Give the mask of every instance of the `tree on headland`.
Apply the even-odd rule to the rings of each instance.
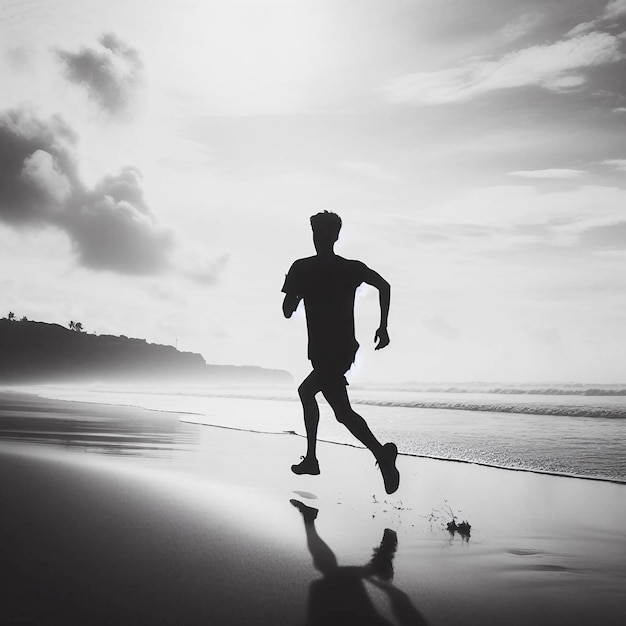
[[[11,311],[8,314],[7,319],[10,321],[15,321],[15,313]]]
[[[71,330],[75,330],[75,323],[74,321],[70,321],[69,324],[69,329]]]
[[[80,333],[81,332],[83,331],[83,326],[81,322],[76,322],[74,325],[74,330],[75,330]]]

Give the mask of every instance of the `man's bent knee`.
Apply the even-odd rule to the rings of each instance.
[[[298,388],[298,394],[300,398],[303,402],[308,401],[313,401],[318,390],[314,387],[316,386],[307,379],[304,380]]]

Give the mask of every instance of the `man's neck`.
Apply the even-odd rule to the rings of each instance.
[[[315,255],[321,258],[331,258],[335,256],[337,256],[332,248],[328,250],[317,250]]]

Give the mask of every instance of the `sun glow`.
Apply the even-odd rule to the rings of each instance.
[[[185,37],[177,40],[177,49],[163,61],[171,77],[186,90],[193,84],[195,91],[203,94],[209,114],[218,115],[284,114],[308,108],[318,92],[320,80],[332,63],[332,55],[327,40],[334,30],[324,6],[275,0],[270,2],[241,1],[208,5],[201,2],[186,9],[177,19],[176,29],[185,33]]]

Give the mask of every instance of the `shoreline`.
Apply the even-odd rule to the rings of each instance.
[[[294,476],[288,469],[304,448],[301,438],[197,426],[180,422],[176,415],[126,407],[50,400],[29,396],[7,404],[0,395],[0,469],[5,480],[3,499],[7,513],[0,520],[1,536],[10,537],[1,565],[8,601],[0,611],[1,621],[26,620],[33,624],[67,623],[110,624],[306,624],[319,584],[337,585],[317,567],[311,540],[324,542],[341,565],[364,566],[389,528],[398,536],[393,580],[388,583],[376,576],[361,580],[368,605],[391,624],[426,623],[432,626],[495,624],[551,626],[555,623],[621,625],[626,615],[623,596],[626,504],[624,486],[600,481],[588,481],[404,456],[397,461],[402,477],[399,491],[391,497],[384,493],[381,477],[369,453],[360,448],[319,443],[321,476]],[[292,503],[294,499],[317,510],[313,533]],[[472,524],[468,539],[446,531],[446,523],[454,518]],[[393,609],[393,599],[412,606],[414,622],[402,622]]]
[[[621,485],[626,485],[626,481],[616,479],[570,474],[523,468],[508,467],[468,460],[417,454],[398,451],[398,457],[405,457],[471,465],[487,468],[516,472],[523,472],[540,475],[606,483]],[[181,419],[180,421],[184,423],[197,425],[212,428],[218,428],[242,432],[248,432],[257,434],[278,435],[289,435],[301,438],[306,439],[305,435],[292,431],[285,431],[281,432],[254,430],[227,426],[219,424],[215,424],[199,421]],[[364,450],[367,449],[360,445],[318,438],[318,442],[322,442],[328,444],[348,447]],[[181,411],[180,414],[186,414]]]
[[[305,437],[304,433],[297,432],[283,423],[283,428],[272,430],[241,426],[229,426],[228,424],[211,422],[207,411],[186,411],[179,408],[156,408],[145,403],[121,403],[110,398],[105,401],[95,401],[84,397],[85,393],[89,395],[90,391],[81,390],[76,397],[60,397],[51,390],[51,395],[44,395],[42,388],[37,388],[34,392],[27,387],[25,391],[13,389],[0,389],[0,393],[34,395],[52,400],[90,404],[97,406],[106,406],[150,411],[157,413],[181,415],[180,421],[184,423],[266,434],[281,433],[288,433],[301,438]],[[430,459],[509,471],[568,478],[621,485],[626,485],[626,478],[622,477],[623,470],[616,476],[596,472],[584,473],[520,465],[514,466],[496,462],[483,461],[478,458],[458,458],[428,453],[414,452],[404,449],[399,444],[399,456],[421,459]],[[202,399],[215,398],[221,401],[230,399],[235,401],[244,400],[274,401],[283,402],[285,398],[247,396],[247,395],[202,394]],[[336,445],[364,449],[361,445],[343,441],[338,437],[330,439],[321,435],[318,440]],[[114,396],[128,391],[107,391]],[[171,392],[163,392],[156,395],[172,396]],[[584,450],[577,450],[576,454],[585,453]],[[421,433],[416,431],[415,436],[420,437]],[[73,391],[70,396],[77,395]],[[151,391],[148,395],[155,395]],[[532,417],[543,417],[539,415]]]

